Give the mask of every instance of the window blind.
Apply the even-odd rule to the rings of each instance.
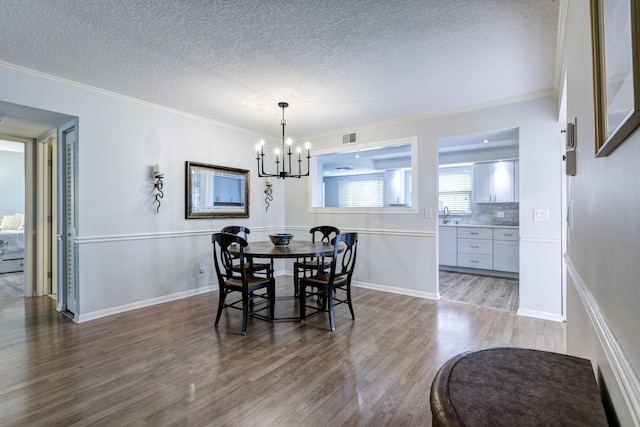
[[[450,213],[471,213],[472,187],[473,170],[471,166],[458,167],[439,168],[439,204],[438,208],[441,213],[444,209],[444,207],[448,207]]]
[[[340,207],[383,207],[383,195],[384,183],[382,177],[378,179],[354,180],[340,180],[338,184],[338,198]]]

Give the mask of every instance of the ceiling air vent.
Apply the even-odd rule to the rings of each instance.
[[[343,135],[342,141],[343,145],[347,145],[356,144],[357,142],[356,133],[354,132],[352,133],[351,133]]]

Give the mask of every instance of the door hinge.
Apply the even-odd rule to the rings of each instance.
[[[47,277],[48,279],[52,279],[52,272],[50,271],[48,272],[47,273]]]

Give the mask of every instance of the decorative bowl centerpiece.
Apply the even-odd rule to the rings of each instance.
[[[288,246],[293,238],[293,234],[285,233],[277,233],[275,234],[269,234],[269,237],[272,243],[276,246]]]

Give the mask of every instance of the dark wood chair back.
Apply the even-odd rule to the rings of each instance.
[[[226,226],[221,229],[221,232],[226,233],[237,235],[241,235],[245,240],[248,240],[248,234],[250,234],[250,229],[246,227],[242,226],[237,226],[233,225],[231,226]]]
[[[354,232],[346,233],[338,234],[331,242],[334,246],[333,260],[332,261],[329,274],[329,281],[335,283],[339,279],[345,278],[349,286],[351,281],[355,265],[357,250],[358,234]]]
[[[310,233],[312,234],[312,242],[316,243],[324,243],[329,244],[336,235],[340,234],[340,230],[336,227],[332,226],[317,226],[310,229]]]
[[[224,308],[232,308],[242,310],[242,335],[246,335],[247,323],[248,316],[258,317],[264,320],[272,321],[274,317],[275,299],[275,281],[268,269],[265,276],[257,276],[248,268],[237,268],[245,264],[244,248],[249,244],[244,238],[235,234],[221,232],[212,234],[214,264],[219,284],[219,292],[218,309],[214,325],[217,327]],[[259,298],[270,301],[268,305],[262,305],[256,308],[253,303],[255,298]],[[233,292],[237,292],[242,295],[241,299],[229,302],[227,296]],[[258,314],[262,310],[269,310],[269,316]],[[266,288],[266,292],[262,294],[255,292]],[[231,245],[235,245],[233,254],[231,250]]]
[[[234,278],[242,280],[245,273],[245,269],[239,269],[235,268],[234,260],[239,260],[242,264],[244,261],[244,249],[248,244],[246,240],[242,237],[234,234],[221,232],[212,234],[213,251],[214,263],[219,282],[221,283],[230,279]],[[233,243],[238,246],[239,250],[237,255],[230,251],[230,247]]]

